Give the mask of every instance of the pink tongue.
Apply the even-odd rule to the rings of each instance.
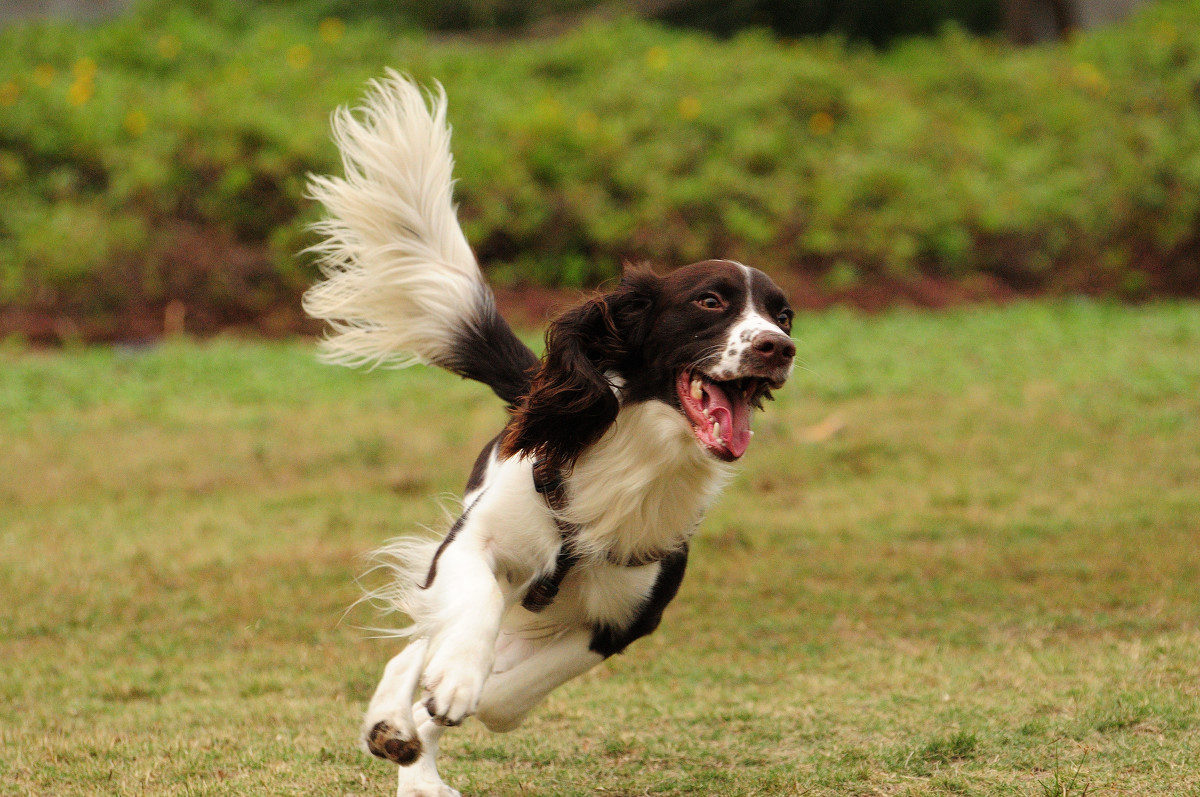
[[[751,438],[749,405],[737,395],[732,401],[721,386],[713,383],[708,383],[704,386],[711,402],[707,408],[714,422],[721,426],[721,440],[735,458],[740,458],[747,449]]]

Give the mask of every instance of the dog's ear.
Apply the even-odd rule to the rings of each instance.
[[[644,350],[654,317],[653,307],[660,293],[661,279],[648,266],[628,266],[624,271],[619,288],[607,296],[608,303],[614,326],[618,331],[628,354],[636,355]]]
[[[526,398],[516,408],[503,442],[502,453],[507,456],[523,453],[541,461],[542,467],[561,472],[568,471],[576,458],[587,447],[598,440],[614,421],[621,406],[609,373],[625,373],[645,340],[659,278],[646,269],[627,273],[615,291],[590,300],[562,314],[546,332],[546,352]]]

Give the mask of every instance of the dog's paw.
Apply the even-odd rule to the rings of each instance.
[[[441,666],[434,660],[426,670],[424,683],[426,695],[424,705],[434,723],[445,726],[457,726],[474,713],[478,707],[488,669],[484,666],[464,665],[461,661]]]
[[[442,783],[430,784],[411,786],[403,784],[398,788],[397,797],[462,797],[460,792]]]
[[[422,745],[418,736],[406,737],[401,730],[385,720],[376,723],[365,731],[363,740],[369,752],[377,757],[392,761],[402,766],[410,765],[418,759],[422,752]]]

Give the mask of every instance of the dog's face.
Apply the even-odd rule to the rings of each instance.
[[[782,291],[764,273],[730,261],[707,261],[680,268],[663,278],[644,268],[627,271],[618,289],[577,306],[557,319],[547,332],[547,352],[533,381],[530,393],[517,408],[502,446],[505,456],[524,452],[556,468],[567,468],[585,448],[595,442],[615,420],[622,404],[659,400],[678,410],[691,426],[699,445],[714,457],[728,462],[740,459],[749,445],[751,413],[791,374],[795,348],[788,334],[793,314]]]
[[[789,335],[793,313],[783,292],[762,272],[730,261],[706,261],[678,269],[666,277],[650,279],[636,274],[631,281],[654,296],[649,327],[631,349],[629,365],[621,371],[628,400],[662,400],[679,410],[689,422],[698,441],[711,455],[725,461],[737,460],[746,452],[751,436],[751,414],[773,390],[780,388],[791,374],[796,348]]]

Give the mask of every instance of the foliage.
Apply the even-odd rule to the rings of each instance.
[[[258,0],[258,4],[267,4],[286,10],[291,16],[314,23],[331,16],[350,20],[370,18],[406,29],[436,31],[515,31],[537,25],[563,27],[584,14],[620,12],[725,36],[751,27],[765,28],[783,36],[819,35],[833,32],[881,45],[905,36],[932,34],[945,22],[954,22],[980,34],[997,31],[1004,15],[1001,0],[780,0],[742,0],[732,3],[709,0],[627,1],[616,3],[599,0],[444,0],[435,4],[420,0]],[[143,0],[163,9],[185,7],[199,13],[239,14],[248,10],[247,5],[236,0]]]
[[[1157,3],[1124,26],[1084,36],[1065,46],[1019,50],[952,30],[878,54],[831,38],[788,42],[754,31],[723,41],[631,20],[595,21],[562,36],[496,43],[404,33],[373,18],[314,18],[280,5],[214,3],[207,14],[155,3],[126,18],[89,28],[53,23],[8,27],[0,40],[0,309],[88,320],[92,334],[129,334],[129,320],[145,313],[154,328],[169,302],[183,301],[194,328],[251,322],[267,329],[295,324],[297,296],[314,274],[311,262],[295,254],[311,241],[304,230],[319,212],[304,199],[305,176],[339,168],[326,128],[330,110],[360,97],[364,83],[390,65],[446,86],[451,99],[462,219],[482,261],[499,281],[578,286],[612,277],[622,261],[646,259],[668,265],[719,255],[741,259],[834,293],[870,283],[902,284],[924,277],[997,284],[1028,291],[1104,291],[1130,296],[1200,292],[1200,0]]]
[[[292,18],[315,24],[326,18],[333,17],[345,20],[372,20],[410,30],[451,31],[496,31],[511,30],[549,19],[599,6],[604,0],[443,0],[434,4],[423,0],[259,0],[253,5],[236,0],[143,0],[143,8],[176,9],[182,6],[195,13],[233,15],[253,19],[256,6],[267,6]]]
[[[931,34],[950,21],[977,33],[991,33],[1000,29],[1004,14],[1003,3],[998,0],[741,0],[733,4],[716,0],[673,0],[655,16],[675,24],[703,29],[720,35],[754,26],[765,27],[782,36],[802,36],[835,32],[856,39],[864,39],[876,45],[884,45],[907,36]]]
[[[1067,302],[867,316],[840,311],[800,315],[796,328],[804,365],[755,422],[754,445],[694,539],[687,577],[658,631],[555,693],[515,733],[490,736],[473,720],[442,739],[443,775],[466,794],[591,797],[597,794],[1023,797],[1101,795],[1175,796],[1200,794],[1200,457],[1200,303],[1124,306]],[[161,797],[395,794],[395,766],[363,754],[356,742],[361,713],[396,642],[371,638],[378,616],[355,602],[367,550],[423,524],[447,527],[437,496],[459,492],[475,455],[505,420],[500,403],[486,388],[431,369],[361,372],[318,365],[310,345],[220,339],[145,347],[80,347],[53,353],[0,345],[0,686],[3,793],[88,797],[152,794]]]

